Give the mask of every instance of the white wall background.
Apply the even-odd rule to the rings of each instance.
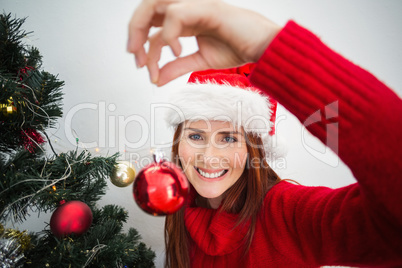
[[[38,47],[42,54],[44,69],[59,76],[66,84],[64,88],[64,118],[60,120],[58,128],[50,131],[52,143],[58,152],[66,151],[75,148],[75,137],[79,138],[80,146],[88,148],[94,155],[104,155],[120,152],[124,158],[133,162],[139,170],[148,160],[152,137],[157,144],[169,141],[172,133],[167,131],[161,118],[162,110],[156,110],[155,116],[151,116],[151,104],[163,102],[170,89],[185,82],[188,76],[180,78],[161,88],[157,88],[150,84],[146,70],[136,70],[133,57],[126,50],[128,20],[140,0],[127,0],[113,1],[107,0],[89,1],[75,0],[63,1],[41,0],[0,0],[1,9],[18,17],[28,17],[24,28],[35,33],[26,39],[27,43]],[[260,12],[283,26],[287,20],[292,19],[311,30],[333,49],[372,73],[402,95],[402,10],[402,1],[398,0],[316,0],[253,0],[249,1],[231,0],[235,4]],[[274,168],[284,178],[291,178],[307,185],[325,185],[331,187],[339,187],[355,182],[348,168],[310,136],[302,136],[303,126],[280,106],[278,113],[277,132],[287,140],[289,151],[286,160],[276,164]],[[118,188],[111,183],[101,205],[110,203],[124,206],[129,212],[130,217],[126,227],[135,227],[140,233],[145,243],[157,252],[157,267],[162,267],[164,254],[163,229],[164,218],[150,216],[142,212],[134,203],[130,187]],[[50,215],[33,216],[18,228],[34,231],[42,230],[49,221]],[[195,41],[186,39],[185,54],[195,50]],[[162,61],[167,62],[171,56],[166,56]]]

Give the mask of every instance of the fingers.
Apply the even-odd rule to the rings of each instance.
[[[159,67],[158,63],[160,59],[161,55],[162,49],[166,44],[162,38],[161,37],[162,33],[159,31],[149,38],[149,48],[147,56],[147,67],[150,75],[150,79],[152,83],[157,84],[159,79]]]
[[[147,65],[146,63],[150,76],[151,82],[158,85],[159,83],[159,79],[160,69],[158,63],[161,57],[162,49],[163,47],[168,45],[166,41],[164,40],[163,35],[163,31],[159,30],[161,31],[159,31],[149,38],[149,48],[147,56]],[[181,46],[179,42],[178,37],[177,39],[173,41],[179,43],[175,46],[178,46],[179,54],[173,53],[176,55],[180,55]],[[167,76],[171,78],[171,75]],[[168,82],[167,80],[165,83]]]
[[[183,57],[178,58],[166,64],[160,69],[159,74],[159,78],[156,84],[158,86],[162,86],[175,79],[183,75],[192,71],[197,71],[206,69],[210,68],[205,61],[201,56],[199,52]]]
[[[163,23],[162,32],[162,36],[161,36],[166,43],[171,49],[173,53],[176,57],[179,57],[181,53],[181,46],[179,40],[179,36],[185,36],[185,32],[183,30],[185,23],[189,23],[189,21],[183,21],[181,14],[183,14],[183,4],[177,4],[175,5],[171,5],[166,8],[165,18]]]
[[[129,23],[128,36],[127,51],[133,53],[135,56],[137,67],[143,67],[146,63],[146,53],[144,47],[144,45],[148,39],[149,31],[151,27],[155,26],[159,26],[162,24],[164,15],[160,11],[164,9],[165,3],[161,0],[158,3],[157,0],[143,0],[137,8],[134,13]]]
[[[164,32],[159,31],[149,38],[149,48],[147,56],[147,66],[150,76],[151,82],[157,85],[161,86],[180,76],[192,71],[200,70],[205,69],[209,67],[199,52],[183,57],[179,57],[172,61],[166,64],[160,69],[158,63],[161,56],[162,48],[168,44],[165,41],[162,36]]]
[[[128,40],[127,47],[127,51],[133,53],[135,57],[137,67],[141,67],[145,65],[146,61],[146,55],[144,47],[143,47],[148,38],[148,35],[150,27],[150,22],[152,19],[153,13],[153,5],[150,5],[149,1],[143,1],[138,7],[134,13],[131,20],[129,24]]]
[[[183,30],[184,24],[180,18],[181,17],[176,15],[181,13],[180,12],[181,5],[177,4],[176,5],[164,6],[162,11],[166,13],[162,28],[155,34],[148,39],[149,43],[149,49],[147,55],[147,63],[146,63],[150,76],[151,82],[158,85],[159,75],[159,68],[158,63],[160,59],[163,46],[169,46],[171,49],[175,57],[179,57],[182,49],[181,45],[179,41],[179,37],[185,35],[185,32]],[[179,5],[179,9],[175,7]]]
[[[135,12],[129,26],[129,38],[127,50],[135,54],[137,67],[147,66],[150,76],[152,82],[158,85],[162,85],[179,76],[191,71],[207,68],[206,60],[201,56],[205,54],[198,53],[185,57],[177,59],[167,64],[161,69],[158,64],[161,57],[162,48],[166,45],[170,47],[175,57],[179,57],[182,51],[182,47],[179,41],[179,37],[186,36],[197,36],[203,31],[216,28],[216,23],[212,25],[209,17],[211,14],[211,6],[203,2],[197,2],[178,0],[143,0]],[[152,26],[162,26],[160,31],[148,39],[149,31]],[[148,52],[145,51],[144,45],[148,40],[149,46]],[[208,55],[209,59],[214,55]]]

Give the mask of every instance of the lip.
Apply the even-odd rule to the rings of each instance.
[[[209,173],[217,173],[222,171],[226,169],[207,169],[199,167],[193,167],[201,170],[204,172]]]
[[[225,169],[216,170],[206,169],[198,167],[193,166],[195,172],[200,179],[207,182],[215,182],[223,180],[228,175],[229,171],[224,174],[223,176],[215,178],[207,178],[201,175],[197,170],[197,168],[200,169],[205,172],[210,173],[215,173],[223,170]]]

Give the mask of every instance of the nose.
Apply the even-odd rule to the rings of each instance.
[[[218,148],[211,143],[210,143],[202,149],[200,153],[201,159],[207,167],[212,168],[219,168],[220,161],[221,157],[221,149]]]

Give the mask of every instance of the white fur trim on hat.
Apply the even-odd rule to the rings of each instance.
[[[168,125],[175,128],[181,123],[188,120],[193,121],[203,120],[226,121],[231,123],[235,126],[242,126],[246,133],[253,133],[261,137],[263,141],[267,158],[274,159],[284,154],[284,148],[275,141],[276,135],[270,137],[269,133],[272,129],[271,114],[272,116],[271,104],[267,97],[257,92],[255,88],[248,88],[244,89],[225,84],[216,84],[212,83],[204,84],[190,83],[177,90],[174,90],[170,95],[170,102],[176,109],[169,109],[165,116]]]

